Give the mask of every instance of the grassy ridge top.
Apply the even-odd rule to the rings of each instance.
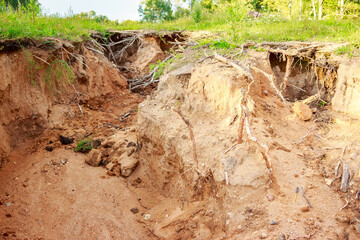
[[[173,21],[166,21],[158,23],[143,23],[135,21],[125,21],[121,23],[110,21],[99,22],[93,19],[85,18],[78,16],[64,17],[37,15],[24,11],[6,11],[0,13],[0,39],[6,39],[56,37],[77,41],[80,41],[85,38],[89,37],[92,31],[97,31],[105,35],[108,30],[179,30],[196,31],[203,30],[220,33],[224,38],[236,43],[241,43],[247,41],[291,41],[295,40],[302,41],[326,41],[360,43],[360,23],[355,21],[334,19],[322,20],[305,20],[301,21],[284,19],[279,17],[267,16],[255,19],[249,19],[236,23],[232,23],[216,18],[209,18],[197,23],[190,17],[183,18]]]

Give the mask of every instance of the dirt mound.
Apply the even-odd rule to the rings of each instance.
[[[140,105],[138,119],[138,132],[143,144],[143,149],[140,154],[140,158],[147,169],[149,176],[160,191],[167,197],[180,197],[185,194],[188,200],[202,199],[207,196],[201,196],[201,193],[196,192],[197,186],[193,184],[199,179],[186,173],[198,167],[201,173],[211,172],[215,182],[222,183],[227,182],[231,185],[260,190],[266,187],[269,177],[269,171],[266,167],[266,162],[255,144],[243,145],[226,154],[226,150],[237,141],[238,129],[241,111],[241,102],[243,97],[242,90],[247,87],[247,78],[238,74],[234,69],[224,67],[222,63],[210,62],[204,62],[204,64],[188,65],[172,72],[162,78],[157,91],[151,98]],[[188,128],[182,119],[173,109],[178,111],[191,123],[195,138],[196,150],[196,159],[194,159],[194,150]],[[179,188],[179,184],[183,186]]]

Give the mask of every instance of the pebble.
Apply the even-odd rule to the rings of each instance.
[[[305,206],[307,207],[303,207],[299,210],[302,212],[309,212],[310,210],[309,206]]]
[[[350,158],[351,160],[355,160],[357,158],[358,154],[355,152],[354,152],[350,154]]]
[[[266,239],[267,238],[267,234],[266,233],[262,233],[260,237],[260,239]]]
[[[270,225],[278,225],[278,222],[276,220],[272,220],[270,223]]]
[[[134,214],[138,213],[139,212],[138,208],[133,208],[129,210]]]
[[[6,203],[6,207],[10,207],[11,205],[11,203]]]
[[[151,214],[145,214],[144,219],[145,220],[149,220],[151,216],[149,215]]]
[[[269,202],[270,200],[270,202],[274,201],[274,196],[270,194],[267,194],[266,196]]]

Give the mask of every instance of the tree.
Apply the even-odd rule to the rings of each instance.
[[[25,7],[29,4],[30,0],[5,0],[5,4],[12,7],[12,8],[16,10],[19,9],[20,6],[24,6]]]
[[[142,18],[142,21],[155,22],[165,20],[173,20],[172,3],[168,0],[145,0],[139,6],[138,12]]]

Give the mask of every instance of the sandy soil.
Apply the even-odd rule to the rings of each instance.
[[[354,189],[359,188],[358,161],[349,161],[358,157],[358,134],[360,126],[355,118],[332,111],[330,107],[318,107],[310,121],[303,121],[294,114],[291,103],[284,105],[271,87],[267,79],[259,73],[253,73],[258,80],[250,94],[254,102],[254,110],[251,114],[251,132],[268,146],[272,162],[271,171],[262,157],[256,160],[261,162],[252,169],[251,161],[238,168],[238,174],[230,175],[230,184],[226,184],[226,180],[221,173],[225,167],[217,165],[211,170],[212,174],[202,184],[201,194],[190,188],[182,195],[178,179],[183,179],[185,186],[199,187],[191,181],[199,175],[186,176],[172,162],[171,168],[162,168],[169,155],[179,162],[192,158],[191,146],[186,126],[179,116],[171,114],[168,107],[177,102],[176,94],[185,93],[181,109],[194,125],[195,140],[199,143],[198,150],[200,162],[207,167],[210,156],[221,156],[236,140],[239,117],[229,129],[224,128],[224,116],[234,118],[235,111],[228,116],[226,110],[230,101],[211,112],[211,104],[216,103],[218,96],[207,93],[205,98],[196,90],[203,77],[215,82],[220,79],[220,83],[211,86],[223,94],[228,83],[231,87],[230,95],[246,85],[234,69],[210,59],[198,67],[190,81],[189,93],[185,86],[172,85],[170,80],[162,79],[160,90],[147,97],[124,89],[124,81],[111,85],[115,78],[112,71],[108,89],[117,86],[119,90],[106,92],[99,97],[94,95],[83,108],[82,114],[75,103],[57,103],[51,106],[54,117],[48,117],[48,121],[53,121],[40,136],[17,142],[6,163],[0,170],[0,239],[250,239],[358,239],[360,235],[356,231],[356,218],[360,219]],[[86,162],[92,154],[75,152],[76,144],[62,145],[59,140],[59,134],[78,139],[90,133],[103,144],[99,148],[105,159],[101,167],[91,167]],[[353,170],[353,184],[348,194],[339,192],[340,182],[336,181],[330,186],[329,181],[336,178],[334,170],[345,145],[344,160]],[[122,173],[108,166],[115,153],[132,155],[141,161],[129,177],[118,176]],[[231,150],[233,155],[262,156],[254,144],[245,138],[244,143]],[[244,174],[261,178],[247,180],[261,182],[260,185],[238,183]],[[128,154],[136,140],[142,140],[143,149]],[[314,127],[313,119],[317,119],[317,129],[299,144],[300,140]],[[170,138],[178,148],[172,151],[172,146],[163,146]],[[255,63],[266,55],[254,52]],[[196,106],[185,112],[187,101]],[[255,169],[263,169],[261,175],[250,174]],[[205,83],[198,89],[211,92]],[[270,71],[270,64],[263,64],[262,69]],[[149,172],[155,162],[159,168]],[[165,128],[169,136],[160,135]],[[217,74],[209,76],[214,69]],[[157,137],[145,139],[152,134]],[[52,151],[45,150],[51,145]],[[206,114],[201,110],[205,106]],[[295,199],[297,187],[299,191]],[[96,79],[96,72],[92,78]]]

